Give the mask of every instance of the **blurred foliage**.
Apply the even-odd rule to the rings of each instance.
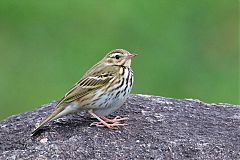
[[[133,93],[138,93],[177,98],[191,98],[198,99],[208,102],[219,102],[239,104],[239,82],[238,19],[238,0],[204,0],[198,1],[186,0],[180,1],[176,0],[172,1],[165,0],[157,1],[133,0],[111,1],[103,0],[79,1],[75,0],[67,1],[37,1],[1,0],[0,5],[0,99],[0,119],[21,112],[28,111],[62,97],[67,90],[79,79],[84,72],[104,56],[106,52],[116,48],[123,48],[140,55],[133,61],[133,67],[135,74],[135,81]]]

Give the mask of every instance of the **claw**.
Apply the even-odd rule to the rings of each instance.
[[[100,122],[93,122],[89,125],[91,126],[95,126],[100,125],[98,123]]]

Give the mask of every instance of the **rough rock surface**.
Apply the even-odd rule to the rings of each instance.
[[[31,112],[21,114],[12,116],[0,122],[0,159],[165,159],[187,160],[190,159],[199,160],[197,159],[206,160],[219,159],[223,160],[240,159],[240,106],[227,104],[207,104],[197,100],[180,100],[153,96],[137,95],[131,95],[126,103],[119,111],[113,114],[130,117],[127,121],[128,125],[123,127],[118,130],[111,130],[104,128],[91,127],[88,125],[96,120],[89,117],[89,114],[82,113],[66,116],[48,124],[44,128],[38,135],[31,137],[31,132],[53,109],[55,102],[44,106]]]

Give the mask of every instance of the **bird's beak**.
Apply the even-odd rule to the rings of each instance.
[[[127,59],[131,59],[136,56],[138,55],[136,54],[131,54],[127,56]]]

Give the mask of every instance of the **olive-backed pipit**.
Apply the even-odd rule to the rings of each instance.
[[[132,54],[127,51],[123,49],[116,49],[111,51],[100,61],[84,74],[82,78],[73,86],[57,104],[53,113],[42,122],[33,132],[34,134],[44,125],[48,122],[68,114],[80,111],[86,110],[95,118],[100,122],[95,122],[91,124],[101,127],[114,128],[125,125],[119,122],[127,118],[117,117],[113,119],[109,119],[104,117],[112,113],[120,107],[121,107],[126,100],[132,88],[133,82],[133,72],[131,68],[131,59],[136,56],[136,54]]]

